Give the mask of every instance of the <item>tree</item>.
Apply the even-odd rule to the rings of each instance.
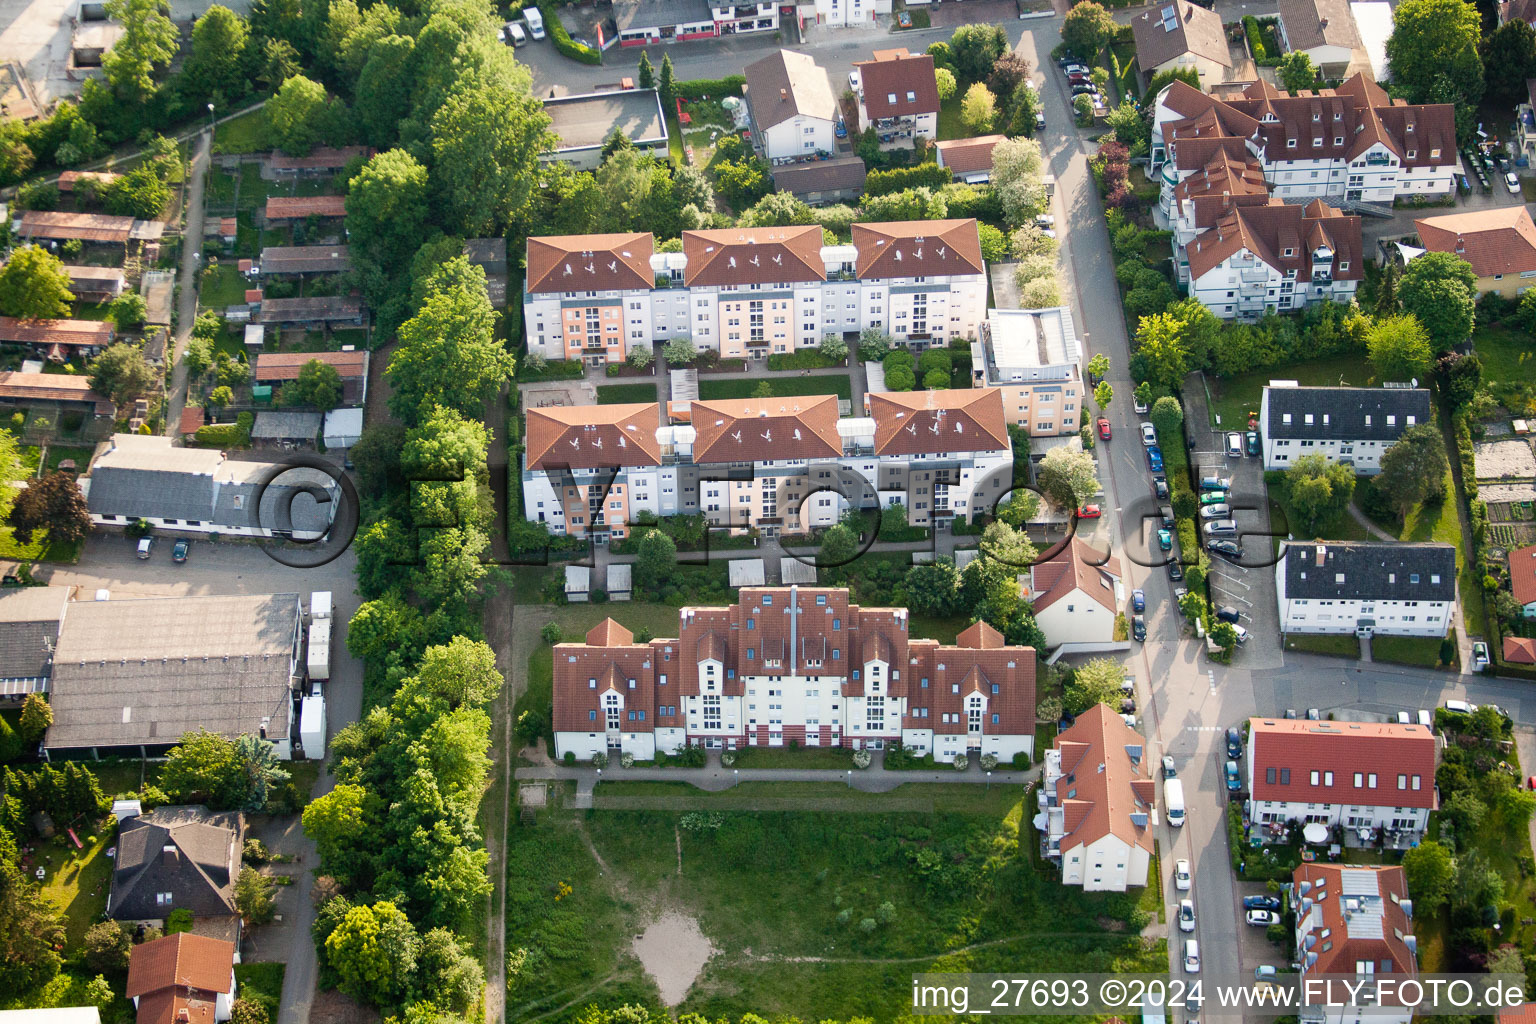
[[[1121,694],[1121,682],[1125,673],[1123,666],[1110,658],[1098,658],[1089,661],[1077,668],[1070,682],[1065,686],[1063,704],[1066,711],[1078,716],[1096,704],[1104,704],[1117,708]]]
[[[1417,505],[1441,499],[1445,494],[1449,465],[1443,440],[1437,427],[1427,423],[1408,428],[1381,457],[1379,474],[1372,483],[1373,488],[1403,517]]]
[[[1416,316],[1408,313],[1376,319],[1366,337],[1369,358],[1380,380],[1401,382],[1422,379],[1427,375],[1432,359],[1432,354],[1428,334]]]
[[[248,924],[262,924],[270,921],[274,914],[274,883],[252,866],[244,866],[237,876],[234,887],[234,903],[242,918]]]
[[[1127,146],[1129,158],[1145,155],[1150,141],[1151,129],[1149,118],[1150,111],[1143,111],[1127,98],[1117,107],[1109,112],[1105,119],[1106,125],[1114,132],[1116,140]]]
[[[287,39],[275,38],[266,38],[258,63],[257,80],[269,89],[276,90],[282,83],[295,76],[302,70],[300,55],[293,45]]]
[[[1101,381],[1095,388],[1093,393],[1095,402],[1101,412],[1105,411],[1113,398],[1114,390],[1108,381]]]
[[[1455,860],[1455,873],[1450,895],[1454,906],[1478,910],[1499,905],[1504,895],[1504,879],[1488,862],[1479,851],[1473,850],[1464,853]]]
[[[101,198],[108,213],[118,216],[127,216],[142,219],[154,219],[160,217],[171,197],[171,188],[155,165],[145,163],[130,170],[101,190]]]
[[[937,558],[932,563],[913,565],[908,571],[904,579],[910,608],[921,614],[941,617],[955,614],[959,607],[959,590],[960,576],[952,560],[948,558]]]
[[[429,209],[428,171],[417,159],[403,149],[393,149],[374,156],[351,181],[345,201],[347,234],[355,259],[361,257],[360,263],[378,268],[384,276],[392,275],[396,267],[407,262],[420,246]]]
[[[979,543],[979,550],[982,556],[1017,569],[1026,569],[1034,565],[1039,553],[1026,534],[999,520],[987,525]]]
[[[147,302],[141,293],[134,291],[125,291],[114,299],[109,306],[108,316],[119,330],[129,329],[141,326],[145,322],[147,315]]]
[[[1040,490],[1057,506],[1074,510],[1080,508],[1098,493],[1100,488],[1093,456],[1074,444],[1056,447],[1047,452],[1038,467],[1037,478]]]
[[[525,213],[531,201],[541,153],[548,150],[552,137],[548,131],[550,120],[541,103],[530,94],[527,71],[514,64],[518,74],[506,76],[507,81],[476,83],[472,79],[452,92],[431,119],[434,194],[440,199],[450,227],[467,237],[488,236]]]
[[[1350,466],[1337,463],[1330,464],[1325,456],[1317,454],[1298,457],[1285,472],[1286,494],[1289,506],[1297,521],[1290,525],[1299,537],[1316,536],[1320,528],[1345,511],[1350,503],[1355,484],[1355,476]]]
[[[207,396],[206,401],[207,406],[214,409],[223,409],[232,403],[234,399],[232,388],[226,385],[220,385],[212,389]]]
[[[1191,362],[1185,339],[1185,322],[1170,311],[1141,317],[1137,332],[1137,348],[1132,361],[1143,369],[1147,381],[1171,391],[1177,389],[1190,368]]]
[[[88,970],[104,973],[115,973],[127,970],[132,942],[130,934],[116,920],[99,921],[88,929],[84,938],[84,959]]]
[[[671,103],[676,94],[676,84],[674,68],[670,58],[670,54],[666,54],[663,58],[658,81],[658,91],[664,104]]]
[[[655,88],[655,72],[654,67],[647,53],[642,53],[638,68],[638,84],[640,89],[650,89]]]
[[[1043,165],[1040,145],[1036,140],[1014,138],[999,142],[992,151],[991,185],[1002,206],[1005,219],[1011,228],[1020,228],[1034,219],[1045,207],[1047,198],[1043,178]]]
[[[1178,399],[1165,394],[1154,402],[1150,411],[1150,419],[1158,433],[1159,437],[1172,441],[1180,438],[1183,424],[1183,411]]]
[[[1277,70],[1282,86],[1293,95],[1305,90],[1313,90],[1317,81],[1317,70],[1314,66],[1309,55],[1305,51],[1294,50],[1283,56]]]
[[[363,809],[366,793],[362,787],[351,783],[341,783],[322,796],[313,800],[303,809],[302,822],[305,835],[315,841],[325,872],[344,877],[349,876],[351,864],[349,855],[356,844],[367,834],[368,828]]]
[[[1153,389],[1150,382],[1144,381],[1136,385],[1133,394],[1134,400],[1144,406],[1149,406],[1152,401]]]
[[[81,542],[90,534],[93,526],[88,505],[72,474],[55,471],[30,482],[16,497],[10,517],[16,540],[29,544],[35,531],[46,530],[49,539],[63,543]]]
[[[1398,312],[1397,284],[1400,274],[1396,261],[1388,260],[1383,263],[1381,275],[1378,282],[1374,313],[1378,316],[1389,316]]]
[[[266,808],[273,788],[291,778],[291,774],[277,759],[274,744],[253,734],[246,734],[236,738],[235,745],[244,794],[240,809],[247,811],[258,811]]]
[[[179,83],[184,95],[197,98],[207,97],[220,107],[248,93],[252,68],[249,32],[246,21],[225,6],[214,4],[195,23],[192,34],[190,52],[182,68]]]
[[[485,291],[483,270],[469,265],[466,257],[458,256],[443,268],[450,272],[441,287],[430,293],[417,315],[400,326],[398,346],[386,370],[386,378],[394,389],[389,407],[409,424],[439,405],[472,415],[513,376],[514,358],[494,336],[495,313]]]
[[[215,733],[202,730],[184,734],[179,745],[171,750],[160,774],[159,785],[175,803],[205,803],[218,809],[229,809],[243,804],[247,791],[239,752],[233,742]]]
[[[836,363],[840,363],[848,359],[849,348],[847,343],[840,334],[827,334],[819,344],[818,349],[822,356]]]
[[[70,278],[60,259],[39,246],[28,245],[13,249],[9,259],[0,270],[0,314],[21,318],[54,318],[68,315],[75,297],[69,288]]]
[[[53,979],[59,972],[63,961],[54,948],[63,949],[65,930],[58,912],[33,880],[22,873],[17,864],[18,853],[11,835],[0,828],[0,989],[15,993],[31,991]]]
[[[1016,51],[1008,50],[994,62],[986,80],[988,87],[994,95],[1006,102],[1013,96],[1017,88],[1028,79],[1030,69],[1028,61]]]
[[[317,359],[311,359],[301,367],[296,379],[283,385],[279,394],[279,406],[310,406],[327,413],[341,402],[343,386],[339,371],[332,365]]]
[[[962,100],[961,115],[964,125],[973,136],[986,134],[991,131],[996,117],[997,99],[985,84],[978,82],[970,86]]]
[[[138,398],[148,396],[157,391],[161,383],[161,373],[144,359],[141,346],[118,342],[109,346],[88,365],[87,372],[91,389],[113,401],[120,408],[129,407]]]
[[[940,390],[947,389],[950,385],[950,374],[941,370],[930,370],[923,376],[923,386],[925,390]]]
[[[673,578],[677,561],[677,548],[673,539],[660,529],[650,529],[644,531],[638,545],[637,556],[634,566],[634,583],[643,590],[653,592],[664,586]]]
[[[856,355],[859,360],[865,362],[882,360],[891,350],[892,338],[880,328],[870,327],[862,330],[857,345],[857,351]]]
[[[411,106],[412,76],[415,41],[411,36],[392,35],[375,41],[370,48],[368,57],[359,75],[355,95],[354,109],[367,141],[384,150],[395,141],[401,124],[409,115]]]
[[[402,700],[420,698],[445,705],[449,711],[462,706],[481,707],[488,705],[502,688],[504,678],[496,668],[495,653],[487,644],[458,635],[445,644],[429,647],[425,650],[415,676],[403,682],[397,694]]]
[[[854,561],[860,553],[858,535],[845,524],[840,523],[827,530],[823,536],[815,564],[823,569],[838,569]]]
[[[1463,0],[1405,0],[1394,9],[1394,29],[1385,46],[1393,81],[1407,88],[1410,102],[1426,102],[1436,81],[1443,76],[1475,73],[1476,95],[1463,93],[1463,98],[1475,106],[1481,98],[1482,68],[1475,49],[1481,36],[1480,17],[1474,5]]]
[[[264,1003],[237,997],[232,1004],[231,1011],[230,1024],[270,1024],[270,1016]]]
[[[938,94],[941,101],[946,101],[953,97],[957,89],[957,81],[953,72],[946,68],[935,67],[935,76]]]
[[[1061,31],[1062,41],[1073,54],[1092,63],[1102,49],[1113,37],[1118,27],[1109,13],[1104,7],[1092,0],[1086,0],[1070,8],[1064,19]]]
[[[469,1012],[482,996],[484,985],[484,973],[477,959],[466,952],[452,932],[446,928],[435,928],[423,935],[417,970],[417,990],[436,1007],[441,1007],[461,1015]]]
[[[391,901],[380,901],[372,905],[350,907],[342,921],[325,940],[326,957],[337,974],[340,990],[362,1002],[375,1005],[396,1005],[408,994],[420,947],[420,939],[408,918]]]
[[[1459,409],[1471,403],[1477,394],[1482,382],[1482,364],[1476,355],[1459,355],[1451,352],[1438,360],[1435,368],[1442,396],[1455,409]]]
[[[36,740],[41,738],[43,734],[53,722],[53,714],[46,698],[40,693],[30,693],[24,700],[19,721],[20,733],[29,740]]]
[[[328,97],[323,85],[301,75],[296,75],[285,80],[263,109],[268,142],[284,152],[296,156],[307,156],[329,125]]]
[[[1226,651],[1231,651],[1237,643],[1237,633],[1233,624],[1223,620],[1218,620],[1212,626],[1209,633],[1210,640],[1219,648]]]
[[[1088,362],[1086,368],[1088,373],[1095,379],[1102,380],[1108,372],[1111,366],[1110,358],[1104,353],[1100,352],[1094,355]]]
[[[124,34],[103,54],[101,66],[107,81],[120,99],[134,103],[142,103],[150,98],[156,89],[155,75],[167,67],[176,54],[180,36],[174,24],[161,11],[158,0],[108,0],[105,6],[107,18],[122,25]]]
[[[1009,48],[1007,36],[1002,26],[991,24],[967,24],[955,30],[949,44],[954,56],[954,70],[961,79],[969,83],[984,80],[993,65]]]
[[[1525,80],[1536,76],[1536,30],[1522,19],[1512,18],[1483,40],[1482,52],[1487,88],[1485,98],[1503,105],[1513,106],[1525,99]]]
[[[1409,262],[1398,285],[1398,297],[1403,310],[1417,317],[1427,331],[1436,351],[1450,350],[1470,336],[1475,318],[1476,276],[1468,262],[1454,253],[1428,252]],[[1430,0],[1405,0],[1409,3],[1422,3]]]
[[[662,355],[667,363],[676,366],[692,363],[699,358],[699,352],[691,339],[685,336],[672,338],[663,346]]]

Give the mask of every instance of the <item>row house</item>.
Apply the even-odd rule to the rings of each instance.
[[[1413,931],[1413,909],[1404,869],[1399,865],[1379,866],[1313,863],[1302,863],[1293,873],[1291,900],[1296,912],[1295,962],[1299,964],[1299,984],[1304,986],[1330,976],[1383,984],[1379,999],[1361,998],[1357,1004],[1338,1001],[1300,1006],[1299,1020],[1304,1024],[1409,1024],[1415,1015],[1401,996],[1404,984],[1418,976],[1417,941]]]
[[[1035,818],[1046,858],[1060,866],[1062,884],[1080,886],[1086,891],[1120,891],[1147,885],[1156,821],[1155,783],[1150,775],[1145,741],[1106,705],[1095,704],[1058,735],[1054,748],[1044,754],[1044,776],[1038,798],[1040,812]]]
[[[1445,543],[1315,542],[1282,541],[1275,573],[1281,633],[1376,635],[1443,637],[1452,620],[1456,598],[1456,548]]]
[[[1204,93],[1182,81],[1175,81],[1156,98],[1151,156],[1165,192],[1189,175],[1204,169],[1218,150],[1237,160],[1257,159],[1275,196],[1285,200],[1324,199],[1333,204],[1364,201],[1389,205],[1398,196],[1447,196],[1453,193],[1458,167],[1453,104],[1410,104],[1392,98],[1364,74],[1356,74],[1337,87],[1291,96],[1266,81]]]
[[[554,648],[553,719],[557,758],[571,753],[584,761],[599,753],[632,754],[641,760],[693,746],[720,749],[790,745],[878,750],[899,742],[906,749],[948,764],[958,755],[992,754],[1002,761],[1033,752],[1035,720],[1035,649],[1008,645],[998,631],[980,621],[961,633],[953,646],[909,637],[908,611],[901,608],[866,608],[850,603],[847,589],[791,587],[742,587],[738,602],[726,607],[683,607],[677,637],[638,643],[630,631],[610,618],[588,633],[584,643],[561,643]]]
[[[1352,830],[1393,829],[1417,837],[1427,826],[1430,811],[1435,808],[1436,740],[1430,728],[1417,724],[1370,722],[1336,722],[1254,717],[1250,719],[1247,775],[1250,817],[1266,839],[1282,839],[1286,822],[1320,823]]]
[[[874,128],[881,150],[914,148],[918,139],[935,140],[938,133],[938,117],[941,104],[938,92],[934,58],[928,54],[910,54],[906,48],[874,51],[873,60],[854,63],[860,132]]]
[[[1263,389],[1259,414],[1264,470],[1284,471],[1305,455],[1322,455],[1327,462],[1350,464],[1359,475],[1374,475],[1380,471],[1381,458],[1409,428],[1430,422],[1430,397],[1427,389],[1406,386],[1376,388],[1299,386],[1293,382],[1273,381]]]
[[[1069,306],[1040,309],[990,309],[971,348],[973,388],[997,388],[1001,393],[1007,422],[1024,428],[1031,437],[1071,436],[1078,433],[1086,405],[1082,347]]]
[[[798,5],[801,19],[813,18],[816,25],[831,27],[857,27],[874,25],[876,15],[889,15],[892,11],[892,0],[805,0]]]
[[[593,366],[622,362],[632,348],[683,337],[726,358],[756,357],[814,347],[829,333],[851,337],[875,327],[914,347],[945,346],[953,338],[974,338],[986,308],[987,278],[975,219],[854,224],[850,245],[825,245],[821,228],[815,225],[686,231],[680,253],[656,253],[652,235],[641,233],[538,237],[528,239],[524,310],[529,351],[551,359],[581,359]]]
[[[641,46],[756,32],[776,32],[779,28],[779,7],[772,2],[719,3],[714,0],[620,0],[613,4],[613,18],[620,46]],[[599,33],[600,49],[602,41],[600,28]]]
[[[642,513],[659,517],[704,512],[711,524],[738,534],[755,528],[770,536],[832,526],[849,507],[868,509],[902,503],[915,526],[987,511],[1011,488],[1012,453],[997,389],[872,394],[868,416],[840,418],[836,395],[691,402],[690,424],[659,426],[658,404],[530,408],[522,479],[525,519],[546,524],[555,535],[589,536],[598,544],[628,536],[631,522]]]
[[[1314,200],[1302,208],[1271,197],[1267,206],[1235,206],[1210,229],[1196,236],[1178,255],[1179,272],[1188,281],[1189,293],[1221,319],[1255,320],[1270,311],[1288,312],[1321,302],[1350,302],[1363,276],[1363,248],[1360,219]]]

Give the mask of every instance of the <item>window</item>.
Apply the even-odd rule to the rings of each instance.
[[[1407,788],[1407,778],[1406,774],[1399,774],[1397,780],[1397,787],[1399,790],[1403,790]]]
[[[1310,779],[1311,785],[1315,786],[1319,784],[1320,778],[1320,772],[1316,770],[1312,770],[1310,773]]]

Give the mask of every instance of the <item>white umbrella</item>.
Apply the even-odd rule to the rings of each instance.
[[[1328,828],[1324,823],[1314,822],[1306,825],[1303,830],[1303,839],[1310,844],[1320,844],[1325,842],[1328,836]]]

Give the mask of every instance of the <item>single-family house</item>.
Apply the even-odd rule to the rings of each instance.
[[[816,25],[830,27],[850,27],[873,26],[876,15],[889,15],[892,11],[892,0],[812,0],[807,0],[799,4],[800,17],[813,20]],[[924,4],[930,0],[921,0]]]
[[[160,928],[172,910],[191,911],[195,932],[216,939],[239,940],[240,918],[234,902],[234,883],[240,869],[246,823],[239,811],[214,812],[201,805],[169,805],[121,819],[107,905],[107,917],[125,923],[149,922]]]
[[[1115,631],[1116,616],[1124,609],[1126,598],[1119,559],[1114,555],[1094,549],[1075,535],[1053,557],[1038,561],[1028,569],[1029,587],[1028,597],[1035,610],[1036,620],[1053,649],[1065,648],[1067,652],[1103,650],[1116,648]]]
[[[125,995],[135,1003],[137,1024],[214,1024],[231,1019],[236,990],[235,965],[238,955],[236,942],[181,931],[132,947]]]
[[[1502,650],[1502,660],[1508,664],[1529,665],[1536,665],[1536,639],[1510,636],[1505,635],[1503,639]]]
[[[792,163],[837,151],[835,127],[841,116],[826,71],[808,54],[782,49],[745,67],[746,97],[756,147],[771,164]]]
[[[1155,783],[1150,774],[1145,740],[1107,706],[1097,703],[1057,736],[1053,749],[1045,753],[1044,776],[1034,823],[1043,836],[1045,857],[1059,865],[1063,884],[1080,886],[1087,891],[1121,891],[1147,885],[1156,822]]]
[[[1426,251],[1451,253],[1460,256],[1470,264],[1477,277],[1478,293],[1495,292],[1512,300],[1536,283],[1536,225],[1524,204],[1429,217],[1415,221],[1421,244]]]
[[[1516,602],[1521,608],[1522,617],[1536,618],[1536,544],[1511,550],[1508,554],[1508,561],[1512,594]]]
[[[1413,911],[1404,870],[1400,865],[1376,866],[1312,862],[1301,864],[1293,873],[1291,900],[1296,910],[1295,961],[1300,964],[1300,992],[1317,991],[1312,979],[1329,976],[1382,983],[1380,999],[1361,999],[1359,1005],[1334,1002],[1301,1006],[1300,1020],[1320,1024],[1356,1024],[1363,1019],[1378,1024],[1408,1024],[1415,1014],[1402,1000],[1403,985],[1417,976],[1417,941],[1413,931]]]
[[[1452,620],[1456,597],[1456,548],[1446,543],[1397,543],[1366,541],[1282,542],[1275,573],[1281,633],[1443,637]]]
[[[1345,79],[1357,73],[1371,74],[1372,69],[1348,0],[1279,0],[1281,38],[1287,52],[1305,52],[1323,79]]]
[[[938,165],[950,171],[956,181],[971,184],[984,184],[990,181],[993,163],[992,153],[997,144],[1005,140],[1006,136],[995,134],[964,139],[942,140],[935,144]]]
[[[1291,382],[1273,381],[1263,389],[1259,414],[1264,470],[1285,471],[1301,456],[1320,454],[1330,463],[1338,462],[1352,465],[1358,474],[1373,475],[1379,472],[1381,457],[1408,429],[1431,421],[1429,391],[1414,387],[1302,387]]]
[[[874,127],[881,149],[914,148],[917,139],[936,139],[940,105],[933,57],[927,54],[912,55],[904,48],[874,51],[873,60],[855,63],[858,85],[859,132]]]
[[[1182,0],[1169,0],[1165,4],[1134,16],[1131,22],[1138,66],[1144,82],[1164,72],[1192,68],[1198,73],[1202,85],[1219,84],[1227,79],[1233,67],[1221,17],[1213,10]]]

